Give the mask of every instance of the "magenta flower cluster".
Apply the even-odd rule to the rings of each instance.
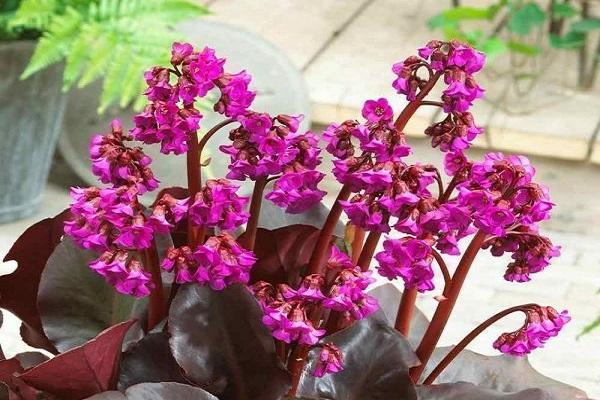
[[[426,129],[425,134],[431,137],[433,147],[439,146],[442,151],[459,151],[468,148],[473,140],[484,131],[475,124],[472,114],[468,111],[475,100],[483,96],[484,91],[476,82],[472,75],[482,70],[486,57],[481,53],[461,43],[455,41],[449,42],[432,41],[419,50],[419,57],[413,56],[395,64],[392,69],[396,76],[393,86],[399,94],[403,94],[411,101],[416,99],[417,91],[425,86],[427,81],[417,75],[417,71],[422,68],[427,69],[431,80],[435,74],[443,74],[444,82],[447,86],[441,97],[443,109],[447,114],[444,120],[433,125]]]
[[[215,290],[219,290],[236,283],[247,283],[249,279],[249,273],[256,260],[252,252],[241,247],[232,236],[226,233],[211,237],[203,244],[198,246],[194,251],[188,246],[168,249],[161,265],[163,269],[169,272],[175,272],[175,281],[180,284],[195,282],[203,286],[208,285]]]
[[[516,331],[508,333],[504,333],[494,342],[493,347],[504,353],[519,356],[527,355],[533,350],[537,348],[543,347],[549,338],[557,336],[559,332],[565,324],[571,319],[566,310],[559,313],[552,307],[533,306],[525,311],[526,316],[526,320],[523,326]]]
[[[231,144],[221,146],[220,150],[231,157],[227,178],[241,180],[249,179],[258,180],[271,178],[276,179],[271,192],[267,194],[266,198],[290,213],[301,213],[309,209],[319,202],[326,193],[316,187],[325,175],[315,169],[321,162],[319,155],[318,138],[312,131],[301,134],[298,131],[302,116],[279,115],[272,117],[267,114],[248,111],[236,118],[241,124],[229,134]]]
[[[369,272],[364,272],[354,265],[347,255],[333,245],[327,266],[333,277],[327,280],[320,274],[308,275],[304,277],[298,288],[293,288],[286,284],[281,284],[274,286],[262,280],[250,286],[262,306],[264,313],[263,322],[271,331],[274,337],[284,342],[289,343],[295,342],[306,345],[315,345],[327,331],[315,328],[310,317],[312,311],[324,308],[340,312],[343,320],[348,324],[355,320],[363,319],[377,310],[378,306],[376,299],[366,293],[366,289],[374,280]]]
[[[134,138],[147,144],[160,143],[162,153],[184,154],[188,149],[189,133],[197,131],[200,127],[201,113],[194,105],[197,100],[204,97],[212,90],[218,90],[220,96],[214,107],[215,111],[229,117],[235,117],[243,113],[251,105],[256,93],[248,89],[252,77],[244,71],[234,74],[224,71],[225,59],[216,57],[214,49],[206,48],[197,53],[190,44],[174,43],[171,61],[173,68],[155,67],[145,73],[144,77],[148,85],[145,94],[150,102],[144,110],[134,118],[135,128],[131,132]]]

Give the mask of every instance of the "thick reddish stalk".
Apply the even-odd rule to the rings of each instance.
[[[443,258],[440,253],[439,253],[434,249],[432,249],[432,253],[442,273],[444,280],[444,286],[443,295],[446,296],[451,284],[452,280],[447,266]]]
[[[189,133],[187,144],[188,144],[187,159],[187,180],[190,199],[190,204],[194,202],[196,194],[201,190],[200,152],[197,132],[195,131]],[[193,248],[197,242],[196,239],[199,228],[193,225],[190,218],[188,218],[188,245]]]
[[[370,266],[370,263],[375,252],[381,236],[381,232],[372,231],[368,235],[361,252],[357,264],[363,272],[368,270]]]
[[[152,281],[155,287],[151,292],[149,300],[147,329],[149,331],[161,322],[167,315],[167,305],[164,296],[163,287],[156,246],[155,242],[153,240],[153,246],[147,249],[142,252],[144,266],[148,269],[151,274]]]
[[[420,366],[411,369],[411,377],[413,382],[417,382],[434,350],[446,325],[457,300],[467,275],[473,262],[485,239],[485,233],[478,231],[473,238],[460,261],[452,278],[452,283],[448,291],[446,300],[439,303],[432,319],[416,352],[421,362]]]
[[[198,146],[199,148],[199,156],[201,156],[201,154],[206,144],[210,138],[222,128],[234,122],[236,122],[236,120],[232,118],[225,120],[218,124],[217,124],[206,133],[201,139]]]
[[[395,327],[400,333],[406,337],[408,337],[410,330],[410,326],[417,296],[417,290],[414,288],[406,288],[402,294],[395,323]]]
[[[363,243],[365,238],[365,230],[359,227],[352,225],[353,235],[351,243],[351,255],[352,261],[355,265],[357,263],[361,253],[363,247]]]
[[[292,382],[291,387],[287,396],[294,397],[298,388],[299,383],[302,372],[304,366],[309,352],[309,348],[305,345],[297,344],[292,351],[288,361],[288,369],[291,374],[291,380]]]
[[[345,184],[341,189],[335,201],[321,230],[314,249],[308,264],[308,274],[313,274],[322,273],[322,270],[326,263],[326,259],[329,255],[330,245],[336,225],[342,213],[342,208],[339,202],[347,200],[351,193],[350,188]]]
[[[444,74],[441,70],[432,75],[427,83],[419,92],[415,99],[409,103],[403,110],[398,117],[395,122],[395,126],[397,130],[402,131],[410,119],[422,104],[423,100],[435,85],[440,77]]]
[[[524,312],[536,304],[527,304],[509,308],[502,311],[489,318],[474,329],[451,350],[439,363],[424,381],[423,384],[427,385],[432,383],[439,375],[460,352],[480,334],[490,326],[506,316],[515,312]]]
[[[246,233],[244,241],[245,247],[249,250],[253,250],[255,244],[260,212],[264,190],[267,183],[267,179],[263,177],[264,178],[258,178],[255,182],[250,207],[250,216],[246,228]]]

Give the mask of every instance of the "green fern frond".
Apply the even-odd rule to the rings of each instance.
[[[27,67],[21,76],[21,79],[25,79],[34,73],[51,65],[63,59],[69,52],[70,48],[75,36],[79,30],[82,20],[81,15],[70,8],[64,15],[54,18],[51,25],[48,30],[41,38]]]
[[[10,23],[10,27],[24,27],[37,30],[42,31],[48,28],[59,7],[59,2],[56,0],[23,0]]]
[[[182,20],[206,14],[208,10],[192,0],[25,0],[27,7],[20,7],[24,20],[33,21],[41,27],[46,23],[45,17],[54,4],[54,14],[58,8],[66,6],[62,15],[51,18],[28,66],[21,77],[24,78],[58,61],[65,60],[65,68],[63,78],[63,89],[68,89],[76,83],[81,88],[104,76],[103,92],[101,98],[100,111],[105,110],[111,103],[118,102],[122,108],[128,105],[143,91],[143,72],[154,64],[168,65],[170,55],[170,44],[174,41],[182,39],[172,31],[173,25]],[[36,4],[41,5],[36,15],[31,8]]]

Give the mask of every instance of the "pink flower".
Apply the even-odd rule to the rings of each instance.
[[[184,43],[174,42],[172,46],[171,57],[171,64],[176,66],[182,63],[184,59],[191,55],[194,49],[192,45],[188,43]]]
[[[131,249],[144,249],[152,247],[153,230],[140,214],[130,219],[130,223],[120,228],[120,232],[117,236],[114,241],[115,244],[121,247]]]
[[[194,275],[198,267],[198,264],[192,250],[187,246],[183,246],[179,248],[170,248],[166,250],[165,257],[160,266],[166,271],[170,272],[175,271],[175,282],[179,284],[190,283],[194,281]]]
[[[518,356],[522,356],[528,354],[533,350],[537,348],[543,347],[548,339],[557,335],[564,325],[571,319],[566,310],[559,313],[552,307],[544,307],[536,305],[525,311],[526,319],[524,326],[516,331],[508,333],[504,333],[494,342],[493,347],[504,353]]]
[[[327,267],[333,270],[340,270],[345,269],[354,268],[354,265],[348,255],[340,250],[338,248],[336,245],[332,244],[331,248],[331,252],[329,258],[327,262]]]
[[[174,225],[184,218],[188,210],[188,200],[187,198],[179,200],[168,194],[164,194],[155,204],[153,208],[152,213],[147,221],[155,231],[162,233],[167,233],[176,226]]]
[[[256,93],[248,89],[252,77],[244,71],[234,74],[224,73],[216,82],[221,92],[221,97],[214,107],[215,111],[223,114],[229,117],[235,117],[244,113],[251,104],[255,97]]]
[[[250,198],[238,196],[236,193],[240,187],[225,179],[210,179],[196,196],[193,203],[189,206],[189,217],[195,225],[211,228],[216,227],[225,230],[233,229],[248,221],[249,214],[244,210],[249,199]]]
[[[116,186],[127,185],[135,185],[141,194],[147,191],[154,191],[158,186],[158,182],[148,167],[152,160],[144,153],[140,147],[132,148],[125,146],[124,142],[132,139],[123,133],[120,120],[113,120],[111,124],[111,132],[105,135],[97,135],[93,136],[90,144],[90,154],[92,161],[92,172],[104,183],[110,183]]]
[[[379,263],[378,270],[379,274],[391,280],[399,277],[403,279],[407,288],[416,288],[419,292],[423,292],[433,290],[434,286],[432,281],[434,274],[431,266],[432,256],[430,244],[424,241],[409,237],[401,239],[388,239],[383,242],[384,250],[376,255],[376,259]]]
[[[225,59],[216,57],[215,50],[207,47],[206,47],[193,58],[192,58],[188,65],[183,68],[183,73],[190,77],[196,86],[197,95],[200,97],[204,97],[215,85],[216,81],[221,78],[224,74],[223,66],[225,62]]]
[[[362,115],[369,123],[373,123],[386,122],[391,121],[393,115],[393,111],[388,102],[386,98],[380,98],[377,100],[368,100],[364,103],[362,111]]]
[[[323,343],[321,346],[320,352],[318,359],[313,375],[320,378],[329,373],[335,373],[343,370],[343,355],[337,346],[331,343]]]
[[[315,170],[307,170],[300,172],[296,172],[284,173],[276,182],[272,191],[264,197],[280,207],[285,208],[286,212],[294,214],[302,213],[316,205],[327,193],[317,188],[318,183],[322,180],[325,174]]]
[[[357,267],[354,268],[341,270],[331,286],[327,294],[328,298],[322,301],[322,306],[340,312],[349,312],[355,320],[361,320],[379,309],[377,300],[371,296],[365,293],[366,288],[375,280],[370,275],[369,271],[363,272]]]
[[[312,323],[307,317],[305,309],[299,304],[294,304],[284,302],[272,305],[278,307],[276,308],[267,305],[264,309],[264,314],[262,321],[272,333],[275,338],[284,342],[289,343],[296,342],[310,346],[316,344],[321,337],[325,334],[325,330],[321,329],[315,329]]]
[[[229,234],[223,233],[219,235],[210,237],[205,244],[198,247],[194,252],[194,256],[198,264],[198,268],[194,276],[195,281],[203,285],[208,284],[214,290],[221,290],[235,283],[247,283],[249,279],[249,274],[252,267],[256,261],[254,254],[250,251],[243,249]]]
[[[115,284],[115,288],[118,292],[136,297],[144,297],[149,295],[154,288],[154,284],[151,280],[151,275],[142,269],[138,260],[132,260],[129,264],[129,269],[127,274],[120,281]]]

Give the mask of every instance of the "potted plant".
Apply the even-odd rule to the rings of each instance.
[[[301,116],[269,115],[250,108],[254,96],[247,71],[232,73],[210,47],[197,51],[190,44],[173,44],[171,66],[152,68],[145,74],[147,105],[128,134],[116,120],[107,134],[94,136],[90,145],[92,168],[103,186],[71,189],[73,202],[69,210],[32,226],[19,238],[7,256],[20,264],[14,273],[0,278],[0,304],[23,319],[22,339],[57,355],[50,359],[27,353],[0,362],[4,390],[16,399],[49,398],[72,399],[357,399],[486,400],[587,399],[584,392],[536,373],[524,356],[556,335],[570,318],[567,312],[529,302],[503,310],[480,324],[453,348],[435,348],[478,252],[513,254],[503,278],[524,283],[547,267],[560,252],[538,229],[538,223],[548,218],[552,207],[547,189],[534,179],[535,170],[525,157],[490,153],[481,160],[470,160],[464,152],[480,131],[468,109],[483,93],[473,77],[484,65],[484,55],[461,43],[432,41],[414,55],[393,65],[394,87],[409,103],[397,114],[384,98],[365,101],[361,119],[332,124],[323,132],[324,150],[334,158],[333,174],[342,186],[330,211],[322,206],[319,136],[297,130]],[[440,107],[447,116],[424,132],[446,156],[443,171],[428,163],[406,163],[411,149],[402,130],[420,106]],[[157,144],[163,153],[186,156],[188,185],[161,190],[151,207],[144,207],[137,197],[158,187],[148,157],[131,141]],[[504,356],[484,357],[464,349],[470,341],[494,322],[511,313],[523,313],[524,325],[499,337],[493,345]],[[226,178],[202,179],[205,143],[228,130],[229,143],[220,148],[231,159]],[[430,323],[415,309],[417,293],[434,290],[433,275],[444,276],[438,307]],[[195,102],[209,93],[215,94],[214,109],[224,120],[197,137],[202,115]],[[274,229],[262,228],[270,217],[262,201],[271,202],[288,213],[307,217],[302,222],[286,223]],[[391,283],[370,291],[376,275],[404,283],[402,295]],[[251,197],[239,196],[236,180],[252,180],[255,186]],[[427,98],[435,85],[445,87],[440,99]],[[351,221],[340,235],[336,229],[343,213]],[[456,270],[448,269],[446,259],[461,257]],[[471,241],[462,253],[457,244],[462,240]],[[376,247],[384,233],[383,250]]]
[[[0,149],[0,222],[23,217],[35,211],[43,189],[59,132],[65,107],[65,96],[61,93],[75,85],[83,87],[100,78],[104,78],[100,110],[115,102],[124,107],[138,97],[144,83],[140,76],[146,65],[168,61],[168,52],[163,51],[177,36],[171,30],[172,25],[181,20],[205,13],[205,8],[190,0],[95,0],[91,1],[65,0],[42,1],[36,0],[7,0],[0,5],[0,51],[2,74],[0,120],[2,124],[2,142]]]

